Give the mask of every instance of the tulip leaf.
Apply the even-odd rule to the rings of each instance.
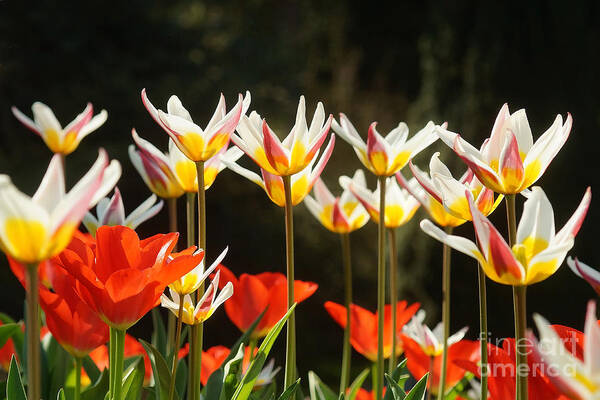
[[[308,375],[309,383],[310,400],[338,400],[338,394],[333,391],[333,390],[323,383],[319,377],[313,371],[309,371]]]
[[[12,338],[16,354],[17,354],[17,359],[26,360],[26,355],[24,352],[24,346],[25,338],[23,328],[24,326],[22,322],[18,322],[19,329],[13,333]],[[0,313],[0,321],[4,324],[10,324],[15,323],[15,320],[8,315],[4,313]]]
[[[137,356],[133,362],[126,369],[123,374],[123,378],[122,383],[123,387],[122,391],[124,400],[138,400],[140,397],[143,385],[145,370],[144,364],[142,356]]]
[[[167,338],[165,326],[159,310],[158,308],[154,308],[151,312],[153,327],[154,328],[152,333],[151,340],[151,344],[157,348],[166,360],[170,356],[167,353]]]
[[[386,393],[390,391],[392,395],[394,400],[404,400],[406,395],[401,387],[391,378],[389,374],[385,373],[385,379],[387,384],[387,388]]]
[[[255,357],[249,366],[247,371],[242,378],[231,400],[246,400],[250,395],[255,382],[260,373],[268,355],[274,343],[282,329],[286,324],[289,317],[295,308],[297,303],[294,303],[287,312],[273,328],[271,328],[261,344]]]
[[[345,396],[345,400],[354,400],[359,390],[362,386],[370,372],[371,371],[367,368],[363,370],[351,384],[348,392]]]
[[[47,335],[42,342],[42,348],[44,351],[44,358],[47,369],[47,374],[45,382],[46,395],[45,398],[56,398],[59,391],[63,386],[67,379],[69,371],[72,369],[73,363],[72,358],[56,340],[52,335]]]
[[[20,325],[16,323],[10,323],[0,326],[0,348],[4,346],[8,340],[9,339],[18,331],[20,330]]]
[[[223,366],[229,361],[237,354],[238,348],[244,344],[247,344],[252,334],[262,319],[268,309],[266,308],[256,319],[250,326],[240,337],[234,344],[231,348],[231,352],[222,364]]]
[[[81,400],[103,400],[105,396],[109,389],[109,371],[105,368],[101,373],[98,379],[91,385],[81,392]]]
[[[224,400],[230,399],[234,393],[240,381],[240,378],[242,374],[242,366],[244,354],[244,350],[240,347],[236,355],[229,361],[225,364],[223,370],[223,383],[219,399]]]
[[[404,391],[405,387],[405,383],[410,376],[406,367],[407,359],[403,359],[394,370],[390,376],[393,381]],[[384,396],[384,400],[393,400],[393,396],[392,392],[388,390]]]
[[[13,355],[11,359],[8,375],[7,382],[6,392],[7,400],[27,400],[20,373],[19,368],[14,355]]]
[[[99,378],[101,374],[101,372],[98,368],[97,366],[92,359],[88,356],[87,356],[82,359],[82,365],[84,370],[88,376],[90,380],[90,382],[95,383]]]
[[[447,392],[444,396],[445,400],[454,400],[459,396],[463,395],[468,386],[470,381],[473,379],[474,375],[471,373],[466,373],[464,377]]]
[[[188,371],[187,365],[184,359],[178,360],[178,365],[176,373],[175,382],[175,387],[178,394],[181,399],[184,399],[187,381]]]
[[[57,396],[57,400],[66,400],[65,391],[64,393],[64,388],[61,388],[58,393]]]
[[[403,397],[403,400],[424,400],[425,394],[427,388],[427,384],[429,373],[426,373],[411,389],[406,395],[406,397]]]
[[[296,391],[299,386],[301,378],[299,378],[291,385],[279,396],[278,400],[288,400],[293,399],[294,394],[295,395]]]
[[[170,370],[165,359],[157,348],[151,344],[141,339],[140,341],[146,350],[151,362],[154,378],[156,389],[156,395],[158,399],[168,399],[168,394],[169,386],[172,378]]]

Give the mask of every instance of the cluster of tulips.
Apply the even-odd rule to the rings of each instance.
[[[65,157],[76,149],[82,139],[105,123],[107,111],[95,115],[91,104],[63,129],[49,107],[37,101],[32,107],[33,119],[13,107],[15,117],[44,140],[54,154],[37,192],[30,198],[18,190],[7,175],[0,175],[0,246],[27,295],[24,325],[0,314],[1,366],[7,371],[6,394],[8,399],[187,399],[226,400],[304,398],[296,363],[295,306],[317,291],[317,283],[295,280],[293,207],[303,202],[324,227],[340,236],[345,287],[344,304],[325,302],[325,309],[344,330],[339,391],[332,390],[312,371],[308,373],[309,399],[457,399],[597,399],[600,394],[600,330],[593,301],[588,306],[585,333],[548,322],[536,313],[539,340],[527,326],[526,287],[550,277],[562,264],[586,215],[592,197],[589,187],[569,221],[556,233],[552,205],[541,187],[534,186],[569,137],[573,117],[558,117],[535,143],[524,109],[511,114],[506,104],[501,108],[489,137],[478,150],[443,124],[431,122],[411,137],[404,122],[382,137],[374,122],[368,127],[366,143],[346,115],[328,116],[319,102],[311,122],[307,122],[305,99],[301,96],[293,128],[283,142],[256,110],[249,113],[251,94],[241,95],[229,111],[222,95],[212,118],[202,130],[176,96],[169,98],[166,112],[156,108],[142,90],[142,102],[152,118],[171,137],[166,154],[132,130],[129,158],[153,195],[127,216],[117,184],[122,168],[102,150],[91,168],[68,193],[65,187]],[[260,185],[272,202],[285,209],[286,273],[236,274],[222,264],[228,249],[207,252],[205,193],[225,167]],[[412,219],[420,205],[431,216],[420,223],[423,232],[443,243],[443,321],[433,329],[424,324],[425,314],[420,305],[398,300],[396,231]],[[465,340],[466,328],[450,335],[451,248],[475,258],[479,281],[480,329],[478,341]],[[378,224],[377,285],[377,310],[372,312],[353,303],[350,234],[371,220]],[[487,341],[486,278],[513,288],[515,335],[496,346]],[[342,194],[335,197],[320,178],[334,148],[336,134],[351,145],[365,168],[377,178],[376,190],[369,190],[363,170],[339,178]],[[203,349],[204,324],[221,305],[242,336],[234,345]],[[412,158],[440,138],[466,163],[466,171],[458,180],[434,153],[427,173],[412,163]],[[133,229],[162,210],[163,202],[167,201],[171,232],[140,239]],[[268,353],[284,326],[286,330],[286,355],[282,387],[276,387],[274,359],[267,363]],[[136,339],[125,332],[150,312],[154,326],[151,342]],[[600,273],[575,259],[568,259],[569,266],[600,293]],[[487,218],[505,199],[508,222],[507,241]],[[178,245],[177,200],[186,194],[186,246]],[[351,381],[351,347],[373,363]],[[451,234],[453,228],[471,221],[476,241]],[[260,175],[235,163],[244,153],[260,167]],[[526,198],[518,227],[516,220],[517,194]],[[361,387],[370,373],[372,384],[370,393]],[[163,322],[158,306],[169,310],[167,323]],[[408,165],[413,177],[407,180],[401,170]],[[386,263],[386,235],[389,239],[389,269]],[[82,222],[87,232],[78,231]]]

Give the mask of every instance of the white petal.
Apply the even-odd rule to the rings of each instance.
[[[35,203],[43,207],[49,214],[51,212],[65,195],[65,187],[63,166],[60,155],[56,154],[52,158],[46,172],[38,189],[32,198]]]
[[[96,205],[98,201],[104,197],[111,191],[112,191],[121,176],[122,170],[121,166],[118,160],[112,160],[109,165],[105,168],[101,183],[97,190],[91,199],[88,208],[91,208]]]
[[[525,202],[522,216],[518,226],[517,235],[517,243],[523,243],[527,238],[536,239],[542,239],[549,243],[554,236],[555,232],[554,215],[551,204],[541,187],[533,187],[531,196]]]

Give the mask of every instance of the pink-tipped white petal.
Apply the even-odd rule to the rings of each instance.
[[[517,229],[517,243],[523,243],[527,238],[532,238],[529,240],[542,239],[548,244],[554,236],[555,232],[554,213],[551,204],[542,188],[537,186],[532,189],[532,194],[525,202],[522,216]]]
[[[101,112],[95,116],[79,130],[78,140],[82,140],[85,137],[91,133],[96,130],[106,122],[108,115],[107,110],[101,110]]]
[[[578,207],[574,213],[571,217],[563,227],[556,235],[552,243],[559,243],[566,240],[570,237],[575,237],[579,231],[584,220],[590,205],[591,201],[591,189],[592,188],[588,187]]]
[[[411,159],[409,163],[409,167],[414,177],[421,186],[433,197],[439,202],[443,203],[442,194],[438,189],[430,177],[423,171],[413,164]],[[401,179],[404,179],[399,171],[396,175],[399,182],[402,185]],[[399,174],[402,178],[398,178]]]
[[[40,127],[36,125],[36,123],[19,110],[17,107],[13,106],[11,110],[14,116],[24,125],[35,133],[39,135],[43,135]]]
[[[600,272],[575,258],[567,257],[567,263],[571,270],[578,276],[586,280],[599,295],[600,293]]]
[[[34,202],[42,207],[49,213],[51,212],[65,195],[65,187],[63,166],[60,155],[56,154],[52,158],[47,170],[38,189],[32,198]]]
[[[430,236],[439,241],[446,244],[454,249],[483,263],[483,256],[477,247],[475,243],[465,238],[458,236],[448,234],[436,226],[428,219],[425,219],[420,222],[420,226],[423,231]]]
[[[312,170],[310,174],[310,186],[314,185],[315,181],[318,179],[330,158],[332,154],[334,148],[335,142],[335,136],[336,135],[332,134],[328,143],[324,151],[319,160],[315,166]]]
[[[118,160],[111,160],[107,167],[104,170],[100,184],[96,191],[92,197],[87,208],[91,208],[97,204],[99,200],[107,196],[110,191],[112,191],[115,186],[120,178],[122,173],[122,168]]]
[[[53,130],[59,134],[62,132],[62,128],[59,122],[52,111],[48,106],[43,103],[39,102],[35,102],[32,106],[32,110],[34,118],[35,124],[44,132],[48,130]]]

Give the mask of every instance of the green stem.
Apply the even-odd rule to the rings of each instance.
[[[177,320],[177,329],[175,335],[173,347],[174,350],[173,355],[171,373],[172,378],[170,383],[169,392],[169,400],[173,400],[174,396],[176,376],[178,360],[178,352],[180,344],[181,331],[182,327],[182,323],[184,304],[184,295],[180,295],[180,299]]]
[[[75,357],[74,364],[75,362],[75,381],[74,400],[80,400],[81,386],[81,378],[82,362],[82,358],[80,357]]]
[[[186,225],[187,247],[193,246],[195,243],[195,210],[196,206],[195,201],[195,193],[186,193]],[[189,364],[190,366],[188,374],[187,387],[187,392],[192,400],[192,387],[193,377],[196,376],[195,371],[195,366],[196,366],[194,353],[190,350],[189,357]],[[193,346],[196,331],[192,325],[190,328],[190,333],[188,337],[188,342],[191,350]],[[191,294],[192,299],[195,294]]]
[[[398,298],[397,289],[397,256],[396,233],[395,228],[388,228],[390,247],[389,255],[390,261],[389,282],[391,311],[392,315],[392,350],[390,358],[388,371],[391,376],[397,364],[397,355],[396,351],[397,343],[397,296]]]
[[[446,244],[443,245],[443,289],[443,308],[442,312],[443,328],[443,345],[442,362],[438,392],[438,400],[442,400],[444,398],[446,382],[448,344],[448,340],[450,332],[450,326],[451,276],[451,248]],[[445,230],[448,235],[450,235],[452,231],[452,227],[446,227]]]
[[[526,318],[526,286],[513,286],[513,295],[515,328],[516,366],[516,400],[527,400],[528,396],[527,367],[528,369],[527,359],[526,340],[525,335],[527,327]],[[516,194],[506,195],[507,218],[509,237],[509,244],[512,248],[516,242],[517,231],[516,220]]]
[[[487,386],[488,380],[488,354],[487,349],[488,337],[487,314],[486,278],[485,273],[480,265],[478,265],[479,296],[480,326],[481,368],[481,399],[488,399],[488,390]]]
[[[350,307],[352,302],[352,280],[351,257],[350,233],[344,233],[340,235],[342,248],[342,255],[344,275],[346,318],[346,326],[344,330],[344,336],[340,386],[340,394],[344,394],[349,385],[351,362],[351,347],[350,343],[351,325],[351,311]]]
[[[167,198],[169,221],[169,232],[178,232],[177,219],[177,198]],[[175,328],[176,323],[175,316],[171,311],[167,311],[167,316],[168,320],[167,327],[167,355],[171,354],[173,349],[171,347],[174,342]]]
[[[250,338],[249,341],[248,345],[249,349],[249,359],[248,361],[250,362],[254,360],[254,352],[256,348],[257,344],[257,339],[255,338]]]
[[[27,347],[28,395],[28,399],[41,399],[41,372],[40,367],[41,363],[40,352],[40,340],[39,309],[38,300],[39,296],[38,285],[38,264],[30,264],[26,266],[26,323]]]
[[[115,337],[116,341],[115,348],[115,361],[114,366],[115,370],[114,379],[114,385],[113,400],[122,400],[122,382],[124,362],[124,346],[126,330],[121,330],[115,329]]]
[[[384,382],[384,362],[383,341],[385,297],[386,266],[385,259],[385,206],[386,176],[378,176],[380,193],[379,210],[378,237],[378,266],[377,299],[378,327],[377,365],[376,394],[375,400],[379,400],[382,398]]]
[[[287,296],[287,303],[288,311],[294,303],[294,249],[293,226],[293,209],[291,187],[291,176],[283,176],[283,180],[285,196],[285,218],[286,240],[286,251],[287,281],[288,285]],[[287,322],[287,334],[285,374],[285,382],[284,390],[295,382],[296,352],[295,311],[292,311]]]
[[[114,381],[115,369],[114,365],[115,361],[115,343],[116,345],[115,332],[116,330],[110,326],[109,331],[109,389],[109,393],[108,398],[111,399],[114,392]]]

